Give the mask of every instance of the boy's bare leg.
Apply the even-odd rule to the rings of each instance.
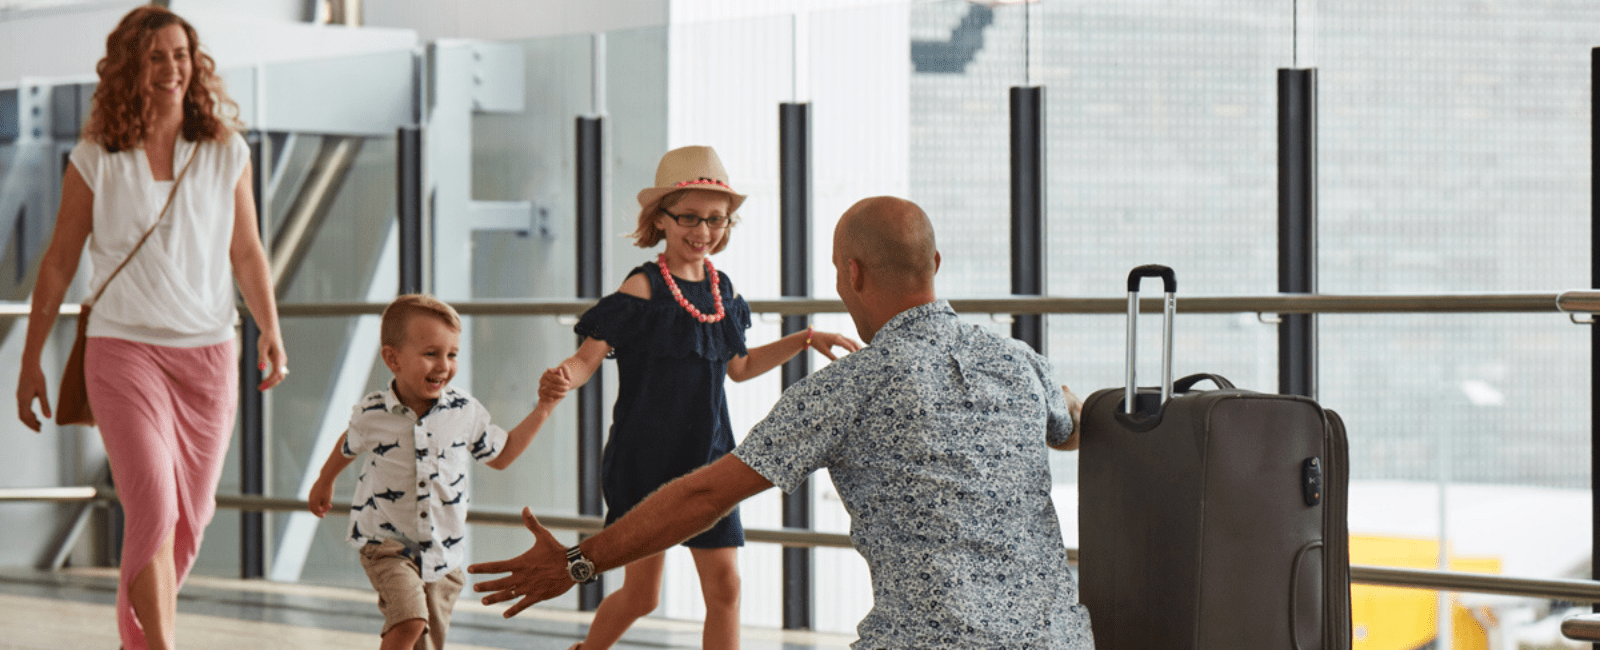
[[[396,625],[383,635],[380,650],[411,650],[427,629],[427,622],[422,619],[411,619]]]
[[[173,537],[169,534],[146,565],[136,576],[128,588],[129,600],[142,627],[149,650],[169,650],[175,647],[176,585],[175,562],[173,556]]]
[[[735,650],[739,649],[740,597],[740,578],[737,568],[737,547],[712,549],[690,549],[696,566],[706,607],[706,612],[702,642],[704,650]]]

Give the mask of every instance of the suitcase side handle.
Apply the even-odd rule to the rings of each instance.
[[[1135,415],[1137,325],[1139,308],[1138,293],[1140,281],[1146,277],[1160,277],[1163,282],[1164,295],[1163,308],[1162,375],[1160,403],[1163,407],[1173,394],[1172,366],[1173,324],[1176,285],[1175,272],[1169,266],[1151,264],[1135,267],[1128,276],[1127,363],[1124,403],[1124,414],[1130,416]]]

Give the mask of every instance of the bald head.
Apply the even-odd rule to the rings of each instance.
[[[883,196],[864,199],[856,203],[841,216],[836,228],[834,243],[836,254],[843,259],[855,259],[879,282],[900,291],[931,290],[934,275],[938,266],[934,232],[930,220],[922,209],[913,202],[895,197]]]

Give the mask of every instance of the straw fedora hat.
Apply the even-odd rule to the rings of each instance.
[[[650,207],[667,194],[678,190],[693,189],[723,192],[731,196],[729,214],[736,212],[746,197],[734,191],[729,185],[727,173],[715,150],[707,146],[686,146],[666,152],[659,162],[655,177],[655,186],[640,190],[638,197],[641,207]]]

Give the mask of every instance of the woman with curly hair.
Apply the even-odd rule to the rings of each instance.
[[[265,375],[260,391],[278,384],[288,373],[266,258],[258,233],[248,147],[236,130],[237,105],[229,99],[191,24],[162,7],[142,6],[128,13],[108,37],[89,121],[65,172],[58,216],[35,286],[17,393],[20,420],[39,431],[33,401],[47,419],[51,413],[40,355],[87,244],[92,270],[90,289],[100,293],[88,325],[85,364],[86,384],[125,517],[117,606],[119,631],[125,650],[174,647],[177,592],[192,565],[214,508],[214,497],[233,427],[238,388],[234,280],[260,328],[258,350]]]

